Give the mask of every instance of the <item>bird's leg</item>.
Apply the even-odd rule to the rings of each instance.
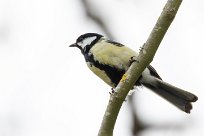
[[[140,62],[136,59],[137,57],[136,56],[132,56],[129,61],[130,66],[133,62]]]
[[[140,47],[139,51],[140,50],[141,52],[144,48],[145,47]]]
[[[144,43],[142,47],[141,46],[139,50],[142,51],[144,48],[146,43]]]
[[[114,88],[111,88],[111,92],[108,93],[111,95],[115,93],[115,92]]]
[[[109,92],[110,95],[117,94],[117,93],[114,88],[111,88],[111,92]],[[125,98],[124,102],[126,102],[128,100]]]

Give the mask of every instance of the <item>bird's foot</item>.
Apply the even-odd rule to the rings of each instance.
[[[116,93],[115,89],[113,88],[111,88],[111,92],[108,93],[111,95],[115,93]]]
[[[133,62],[140,62],[138,61],[136,56],[132,56],[129,61],[130,66]]]
[[[144,49],[145,43],[144,43],[142,47],[141,46],[139,50],[142,51]]]

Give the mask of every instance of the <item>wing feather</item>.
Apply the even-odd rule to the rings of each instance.
[[[121,46],[115,45],[110,42],[101,41],[93,46],[90,51],[93,55],[96,62],[97,61],[102,64],[109,65],[119,69],[127,70],[130,64],[129,63],[130,58],[134,56],[136,56],[137,58],[138,54],[136,52],[129,48],[125,46]]]

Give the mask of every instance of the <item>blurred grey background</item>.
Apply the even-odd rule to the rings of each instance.
[[[162,0],[153,1],[149,0],[0,0],[0,136],[54,136],[58,135],[63,136],[80,136],[82,135],[93,136],[97,135],[104,112],[109,99],[109,92],[111,88],[89,71],[79,50],[67,47],[80,35],[87,32],[94,32],[102,34],[112,39],[124,44],[137,51],[143,45],[152,29],[166,2]],[[203,1],[195,0],[194,1],[184,0],[176,17],[165,37],[162,42],[152,64],[164,80],[170,83],[196,94],[200,99],[195,103],[191,114],[185,114],[161,98],[145,88],[138,88],[132,97],[124,103],[119,115],[114,132],[115,136],[165,136],[200,136],[203,134],[204,122],[204,109],[203,86],[204,66],[203,62],[204,54],[203,52],[204,46],[203,38],[204,34],[204,16]]]

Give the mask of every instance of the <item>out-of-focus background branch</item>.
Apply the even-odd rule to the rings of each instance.
[[[103,20],[103,19],[99,13],[100,12],[95,11],[93,7],[96,6],[98,7],[98,5],[92,5],[91,7],[91,2],[88,0],[81,0],[81,1],[83,5],[83,7],[88,18],[92,19],[102,30],[110,39],[114,39],[113,36],[113,35],[106,24]],[[95,8],[96,10],[96,7]]]
[[[150,127],[152,126],[147,124],[146,124],[140,120],[138,116],[136,110],[137,112],[137,108],[134,100],[132,99],[135,99],[135,94],[132,94],[132,96],[130,96],[128,100],[130,109],[131,116],[130,117],[132,121],[132,123],[131,121],[132,127],[130,127],[130,130],[133,136],[135,136],[140,135],[138,134],[142,131],[146,131],[144,130],[149,128]]]

